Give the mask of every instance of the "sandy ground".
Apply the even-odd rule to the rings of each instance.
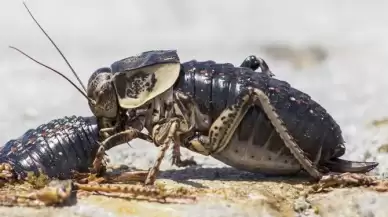
[[[37,18],[63,51],[84,82],[96,68],[107,66],[117,60],[146,50],[159,49],[177,49],[182,60],[211,60],[239,64],[247,55],[254,54],[265,58],[278,78],[286,80],[294,86],[306,92],[323,105],[340,124],[348,147],[345,157],[354,160],[376,160],[381,164],[374,172],[384,175],[388,168],[387,153],[378,153],[378,148],[388,141],[386,134],[388,128],[371,126],[371,121],[387,117],[388,98],[384,95],[388,90],[387,82],[388,54],[388,2],[383,0],[368,2],[358,0],[337,2],[333,0],[319,1],[299,0],[288,2],[278,0],[270,1],[255,0],[241,2],[210,1],[147,1],[59,0],[55,1],[41,0],[31,0],[26,2]],[[68,75],[71,79],[76,80],[59,55],[29,17],[21,1],[1,0],[0,5],[0,78],[3,82],[0,88],[1,97],[0,112],[0,145],[28,130],[55,118],[72,115],[91,115],[85,100],[72,86],[55,74],[39,66],[7,47],[14,45]],[[137,141],[133,143],[133,149],[127,146],[117,147],[109,152],[113,163],[131,164],[139,168],[149,168],[158,150],[151,145]],[[225,167],[222,163],[210,158],[194,155],[203,167]],[[385,207],[376,202],[371,212],[377,212]],[[171,169],[168,162],[163,165],[163,169]]]

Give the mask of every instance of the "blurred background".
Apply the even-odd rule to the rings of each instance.
[[[381,120],[388,116],[387,104],[388,76],[388,2],[383,0],[366,1],[358,0],[317,0],[271,1],[257,0],[233,1],[177,0],[173,1],[75,0],[28,0],[27,4],[34,15],[65,54],[85,84],[93,71],[100,67],[108,66],[115,61],[147,50],[160,49],[177,49],[182,61],[194,59],[240,64],[245,57],[252,54],[265,58],[277,78],[288,81],[293,86],[307,93],[327,109],[342,127],[348,148],[345,157],[354,160],[377,160],[381,164],[376,172],[385,172],[388,168],[387,152],[388,130],[383,124],[373,124],[373,120]],[[56,118],[73,115],[91,115],[86,101],[68,82],[56,75],[7,47],[12,44],[45,63],[63,72],[76,82],[71,72],[54,48],[30,18],[21,1],[0,0],[0,99],[0,145],[21,135],[27,130]],[[132,149],[125,145],[110,151],[113,161],[131,163],[147,167],[152,162],[157,150],[151,145],[137,142]],[[206,165],[223,165],[213,159],[197,157]]]

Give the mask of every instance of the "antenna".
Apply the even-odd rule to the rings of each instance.
[[[15,50],[19,52],[33,61],[44,67],[49,69],[53,71],[64,78],[74,86],[87,100],[93,102],[91,103],[95,104],[94,100],[91,99],[78,87],[68,78],[62,73],[42,63],[30,56],[25,53],[17,48],[13,47],[14,46],[9,46],[10,48]]]
[[[84,91],[86,92],[86,89],[84,85],[80,79],[77,74],[68,61],[58,47],[46,32],[41,26],[38,22],[34,17],[27,6],[25,2],[23,2],[24,5],[30,15],[34,21],[38,26],[41,30],[46,36],[57,50],[63,58],[75,76],[81,85]]]

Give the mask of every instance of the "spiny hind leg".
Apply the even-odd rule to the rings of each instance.
[[[335,183],[343,185],[343,183],[352,184],[358,183],[358,185],[369,185],[373,183],[373,179],[369,176],[365,174],[348,173],[336,174],[332,173],[325,176],[322,176],[321,172],[317,168],[321,155],[322,148],[321,146],[313,163],[305,154],[303,150],[297,144],[292,136],[288,131],[283,122],[280,118],[275,109],[271,104],[269,98],[260,89],[249,88],[249,90],[256,100],[260,102],[261,107],[264,111],[281,138],[294,156],[306,171],[314,178],[320,181],[320,183]]]
[[[265,60],[254,55],[250,55],[241,63],[240,67],[244,67],[252,69],[254,71],[256,71],[259,67],[261,70],[261,72],[271,77],[275,76],[271,71],[269,68],[268,64],[265,61]]]
[[[249,95],[253,98],[253,102],[261,107],[272,124],[284,143],[293,155],[298,161],[305,170],[314,178],[319,180],[322,176],[315,164],[308,158],[304,152],[295,141],[291,134],[288,131],[284,123],[280,118],[275,109],[270,102],[269,98],[264,92],[259,89],[255,88],[248,88]]]
[[[248,88],[238,96],[236,103],[226,108],[214,122],[209,132],[210,142],[210,146],[205,148],[212,151],[212,153],[216,153],[224,149],[230,141],[236,129],[250,107],[256,105],[260,106],[283,141],[286,146],[301,165],[309,174],[311,176],[317,179],[321,178],[321,174],[315,166],[298,145],[293,138],[284,125],[283,121],[280,118],[275,109],[271,104],[269,98],[261,90],[253,88]]]

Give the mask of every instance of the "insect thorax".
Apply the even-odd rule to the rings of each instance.
[[[161,94],[157,96],[140,108],[137,110],[142,110],[147,107],[148,112],[147,113],[145,119],[145,126],[149,132],[152,132],[152,128],[158,123],[164,119],[168,120],[168,119],[172,118],[174,113],[173,108],[173,88],[171,87]]]

